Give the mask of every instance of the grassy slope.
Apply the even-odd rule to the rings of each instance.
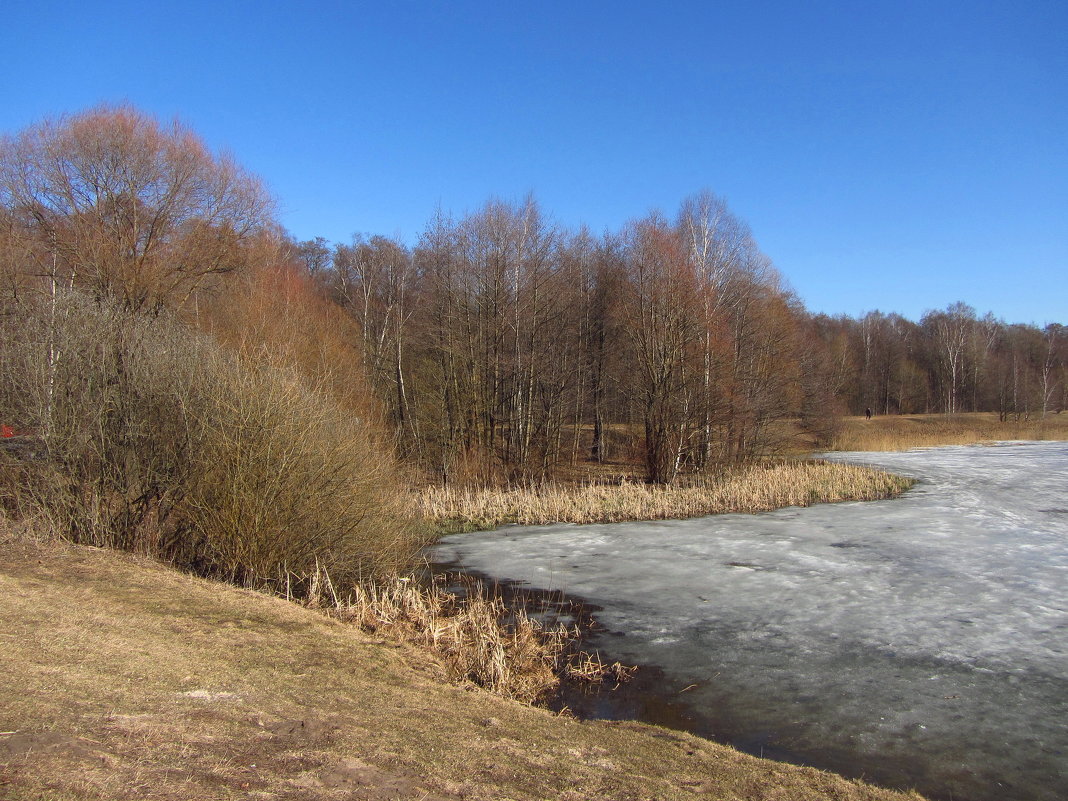
[[[190,577],[132,556],[86,548],[6,542],[0,541],[0,799],[425,799],[817,799],[916,799],[811,770],[756,759],[698,738],[638,724],[580,723],[442,681],[440,669],[419,651],[371,639],[342,624],[283,601]]]

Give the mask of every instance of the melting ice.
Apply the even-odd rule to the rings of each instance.
[[[790,508],[758,515],[722,515],[688,520],[577,526],[512,527],[445,538],[434,556],[501,579],[576,595],[604,608],[597,618],[613,633],[596,643],[614,659],[661,666],[683,699],[703,721],[698,728],[749,749],[789,754],[792,758],[901,787],[914,787],[938,799],[1068,799],[1068,443],[1001,443],[892,453],[841,453],[827,458],[879,467],[920,479],[916,487],[897,500]]]

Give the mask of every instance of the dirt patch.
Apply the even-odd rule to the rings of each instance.
[[[310,772],[294,779],[294,785],[307,791],[328,791],[339,792],[346,797],[353,797],[370,801],[404,798],[417,798],[429,801],[444,801],[458,796],[433,794],[425,789],[425,784],[413,775],[405,775],[385,771],[357,758],[344,758],[315,772]]]
[[[0,763],[8,764],[17,760],[35,753],[59,753],[76,758],[87,757],[90,753],[90,749],[76,738],[66,734],[55,732],[21,732],[0,733]]]

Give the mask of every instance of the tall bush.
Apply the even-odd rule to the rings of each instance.
[[[229,578],[251,583],[273,580],[288,572],[309,576],[319,564],[336,577],[354,578],[391,572],[406,566],[418,541],[410,524],[405,522],[395,465],[367,421],[350,414],[322,388],[310,386],[294,371],[266,364],[259,366],[243,364],[240,369],[221,371],[214,376],[216,391],[211,414],[203,424],[204,443],[195,460],[196,465],[185,506],[201,537],[185,559],[203,561],[205,570],[220,572]]]
[[[411,559],[420,541],[402,513],[394,464],[368,422],[351,416],[326,393],[284,366],[253,364],[165,315],[132,314],[122,303],[90,298],[75,291],[51,299],[8,301],[1,322],[6,346],[0,359],[0,417],[43,441],[47,456],[33,459],[3,455],[0,497],[11,512],[45,517],[59,533],[77,542],[161,556],[201,572],[253,585],[275,581],[287,572],[311,574],[318,565],[345,579],[389,571]]]

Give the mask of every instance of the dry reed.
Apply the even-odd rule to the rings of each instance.
[[[619,663],[608,664],[598,655],[576,649],[583,633],[578,625],[548,624],[532,616],[523,606],[511,607],[498,595],[490,594],[480,582],[471,581],[462,593],[448,592],[440,578],[425,584],[412,577],[396,577],[356,586],[342,598],[326,574],[318,570],[312,578],[308,605],[324,608],[328,613],[365,631],[416,644],[433,652],[441,661],[452,680],[476,684],[500,695],[530,704],[546,700],[559,685],[562,677],[592,684],[603,683],[611,678],[622,683],[634,672]]]
[[[417,501],[423,514],[442,533],[488,529],[509,523],[532,525],[562,522],[583,524],[634,520],[682,518],[732,512],[753,513],[784,507],[850,500],[874,500],[897,496],[914,483],[909,479],[865,467],[812,461],[743,466],[709,478],[695,479],[686,484],[664,486],[639,483],[568,485],[549,483],[532,488],[479,488],[425,487]]]

